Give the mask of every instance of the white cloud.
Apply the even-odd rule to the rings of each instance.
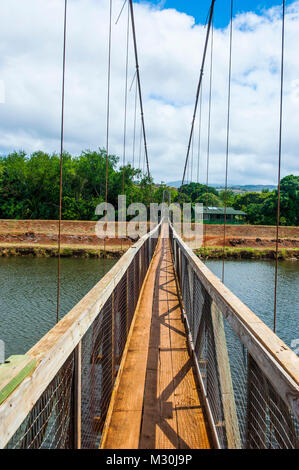
[[[5,85],[3,80],[0,80],[0,104],[5,102]]]
[[[0,32],[0,76],[5,84],[5,103],[0,105],[0,153],[6,153],[14,149],[25,149],[28,153],[37,149],[53,152],[59,150],[60,129],[63,0],[11,0],[0,4],[1,27]],[[194,24],[194,18],[173,9],[151,8],[149,4],[135,4],[135,12],[145,116],[151,170],[156,181],[181,179],[188,140],[205,34],[203,26]],[[260,14],[246,13],[238,15],[234,21],[233,68],[229,183],[275,183],[277,178],[280,72],[281,20],[277,7]],[[75,154],[84,149],[105,146],[106,120],[108,10],[109,2],[101,0],[75,0],[69,2],[65,115],[65,149]],[[286,33],[284,111],[282,174],[298,173],[299,85],[298,37],[299,25],[299,2],[295,1],[287,10]],[[224,180],[229,32],[227,28],[215,30],[213,98],[209,181],[220,183]],[[122,156],[124,101],[125,42],[126,9],[117,26],[113,24],[110,151]],[[206,167],[209,52],[204,80],[204,90],[200,170],[201,180],[205,180]],[[127,157],[132,158],[134,88],[129,94]],[[134,74],[132,40],[130,46],[129,82]],[[196,124],[193,177],[196,175],[197,137],[198,124]],[[115,0],[113,18],[117,17],[124,0]],[[138,158],[140,123],[137,124],[135,162]]]

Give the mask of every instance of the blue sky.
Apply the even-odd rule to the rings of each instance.
[[[211,0],[161,0],[140,1],[135,7],[135,16],[150,169],[156,182],[181,180],[185,160],[206,31],[202,26],[206,19]],[[0,155],[22,149],[29,153],[35,151],[60,152],[61,78],[63,26],[63,2],[59,0],[44,1],[36,0],[10,0],[0,3],[1,26],[0,31],[1,58],[0,65]],[[270,8],[281,4],[281,0],[235,0],[235,14],[242,13],[242,18],[235,22],[233,38],[229,169],[228,184],[277,184],[277,174],[280,85],[281,17]],[[68,18],[65,111],[65,150],[75,155],[86,149],[94,149],[105,146],[106,136],[107,41],[109,20],[109,2],[105,0],[77,0],[69,3]],[[224,181],[226,149],[227,92],[229,40],[228,28],[230,0],[216,0],[214,38],[210,152],[209,169],[209,181],[222,185]],[[299,113],[299,70],[298,51],[299,29],[299,0],[286,2],[293,7],[286,11],[286,32],[282,158],[282,176],[299,173],[298,145]],[[110,138],[110,152],[122,158],[123,144],[126,55],[126,8],[117,25],[113,24]],[[194,150],[192,176],[196,177],[197,161],[200,167],[199,180],[205,183],[208,139],[209,72],[203,76],[203,98],[200,140],[198,114],[195,121]],[[133,162],[133,147],[136,165],[136,148],[134,144],[134,115],[135,103],[134,88],[128,95],[128,111],[126,123],[126,159]],[[135,62],[131,39],[129,59],[130,82],[135,73]],[[125,0],[113,0],[113,18],[117,18]],[[205,67],[209,70],[210,48]],[[139,140],[140,124],[138,115],[137,131]],[[198,25],[193,27],[192,16]],[[143,152],[140,163],[143,167]]]
[[[204,23],[206,19],[208,10],[212,1],[208,0],[161,0],[148,1],[138,0],[138,3],[151,3],[165,9],[169,8],[173,8],[180,12],[183,12],[195,18],[196,23]],[[278,5],[282,5],[282,0],[234,0],[234,13],[241,13],[251,11],[253,11],[259,14],[264,10]],[[231,0],[216,0],[215,5],[215,16],[214,18],[216,27],[225,27],[229,21]],[[291,3],[290,0],[287,4]]]

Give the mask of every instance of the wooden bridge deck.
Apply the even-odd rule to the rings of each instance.
[[[121,366],[121,372],[116,383],[104,429],[101,447],[108,449],[135,449],[139,448],[156,449],[166,449],[211,448],[201,400],[197,390],[195,375],[188,351],[186,333],[181,317],[181,310],[168,238],[160,237],[155,254],[143,286]],[[162,231],[168,229],[164,226]]]

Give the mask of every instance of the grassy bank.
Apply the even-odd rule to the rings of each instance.
[[[57,247],[51,246],[14,246],[9,245],[0,247],[0,257],[20,256],[43,257],[58,257],[58,251]],[[104,258],[104,249],[97,249],[86,246],[87,247],[75,247],[72,246],[68,247],[61,247],[61,257],[90,258]],[[107,249],[106,252],[106,259],[117,259],[121,257],[124,251],[120,250],[111,250]]]
[[[261,249],[246,247],[247,248],[231,247],[226,247],[225,250],[224,255],[226,259],[275,259],[276,253],[272,248],[267,248]],[[195,254],[202,259],[218,259],[223,257],[223,247],[203,247],[198,249],[194,250]],[[299,248],[292,248],[288,249],[279,249],[279,260],[299,260]]]
[[[57,246],[45,245],[30,245],[24,246],[13,244],[7,244],[4,246],[0,246],[0,257],[20,256],[43,257],[58,257],[58,252]],[[275,259],[275,250],[271,248],[263,248],[263,249],[247,247],[225,247],[225,259]],[[68,246],[64,245],[61,249],[61,257],[68,257],[97,258],[101,259],[105,257],[103,248],[97,248],[86,245],[77,246],[71,245]],[[202,259],[220,259],[223,255],[223,247],[203,247],[194,250],[195,254]],[[299,248],[281,248],[279,251],[279,260],[299,260]],[[107,248],[105,256],[109,259],[119,259],[125,251],[119,245],[112,248]]]

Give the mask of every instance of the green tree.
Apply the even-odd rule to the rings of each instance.
[[[195,201],[197,203],[201,203],[205,206],[209,206],[216,207],[222,206],[222,202],[221,199],[214,194],[212,193],[204,192],[206,193],[202,193]]]
[[[228,188],[226,198],[228,208],[229,207],[233,207],[235,200],[235,194],[230,188],[229,190]],[[219,192],[219,197],[222,203],[221,205],[225,205],[225,190]]]
[[[106,150],[101,149],[95,150],[87,150],[76,156],[63,153],[63,180],[62,217],[66,219],[89,220],[96,220],[95,209],[98,203],[105,201],[106,191],[106,162],[108,162],[107,200],[117,208],[118,196],[124,192],[127,197],[127,206],[133,202],[143,202],[148,207],[150,202],[162,203],[163,192],[170,190],[172,202],[199,202],[209,206],[222,206],[224,199],[224,191],[219,192],[212,187],[193,182],[182,186],[179,191],[171,189],[164,183],[155,186],[152,179],[130,165],[119,167],[117,155],[109,155],[107,160]],[[57,219],[59,211],[60,155],[38,151],[28,155],[22,150],[0,158],[0,218],[24,219],[28,218],[43,219]],[[227,190],[227,205],[244,211],[250,224],[276,224],[277,204],[278,196],[277,191],[257,193],[251,192],[235,196],[232,191]],[[281,179],[280,223],[284,225],[298,225],[299,217],[299,176],[289,175]]]

